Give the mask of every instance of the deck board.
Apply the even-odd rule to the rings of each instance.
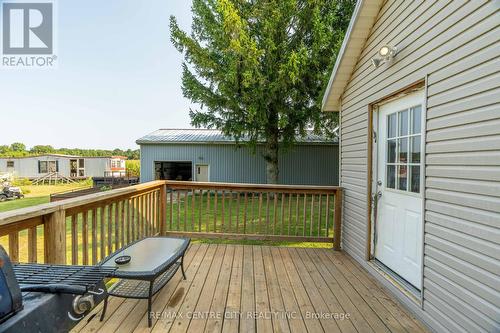
[[[193,244],[186,253],[185,264],[187,279],[183,280],[180,270],[172,279],[154,298],[153,307],[154,316],[152,328],[147,327],[147,302],[143,300],[124,299],[111,297],[104,322],[99,320],[102,303],[77,325],[73,332],[268,332],[412,332],[425,332],[425,328],[398,303],[379,282],[374,279],[354,260],[342,252],[335,252],[330,249],[306,249],[243,245],[209,244]],[[344,320],[327,318],[336,314],[349,314],[349,318]]]

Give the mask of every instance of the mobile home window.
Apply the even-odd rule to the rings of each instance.
[[[39,161],[38,164],[39,173],[58,172],[59,170],[58,165],[58,161]]]
[[[7,161],[7,168],[13,168],[14,166],[14,161]]]

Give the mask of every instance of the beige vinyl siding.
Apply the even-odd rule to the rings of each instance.
[[[343,248],[360,261],[364,259],[367,239],[367,166],[368,110],[369,104],[427,77],[427,109],[425,203],[424,274],[423,307],[430,325],[438,331],[463,332],[500,331],[500,69],[500,18],[498,1],[401,1],[389,0],[382,8],[342,97],[341,118],[341,184],[345,189],[343,228]],[[398,46],[400,50],[394,62],[375,69],[369,62],[383,44]]]

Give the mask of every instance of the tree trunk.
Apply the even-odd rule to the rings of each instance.
[[[278,159],[279,145],[278,138],[278,134],[273,134],[268,137],[265,147],[265,151],[264,156],[266,163],[266,179],[268,184],[278,184],[279,168]]]

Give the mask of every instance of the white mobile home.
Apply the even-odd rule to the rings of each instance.
[[[91,177],[114,177],[125,176],[126,171],[125,166],[125,157],[120,156],[104,157],[86,157],[56,154],[45,154],[45,155],[10,158],[0,158],[0,173],[6,173],[16,177],[33,179],[45,176],[51,173],[57,173],[61,176],[76,179],[81,179]]]
[[[340,184],[344,189],[344,206],[342,247],[395,294],[398,298],[433,330],[441,332],[500,332],[500,326],[500,5],[498,1],[389,1],[359,1],[357,5],[323,99],[323,110],[340,112]]]

